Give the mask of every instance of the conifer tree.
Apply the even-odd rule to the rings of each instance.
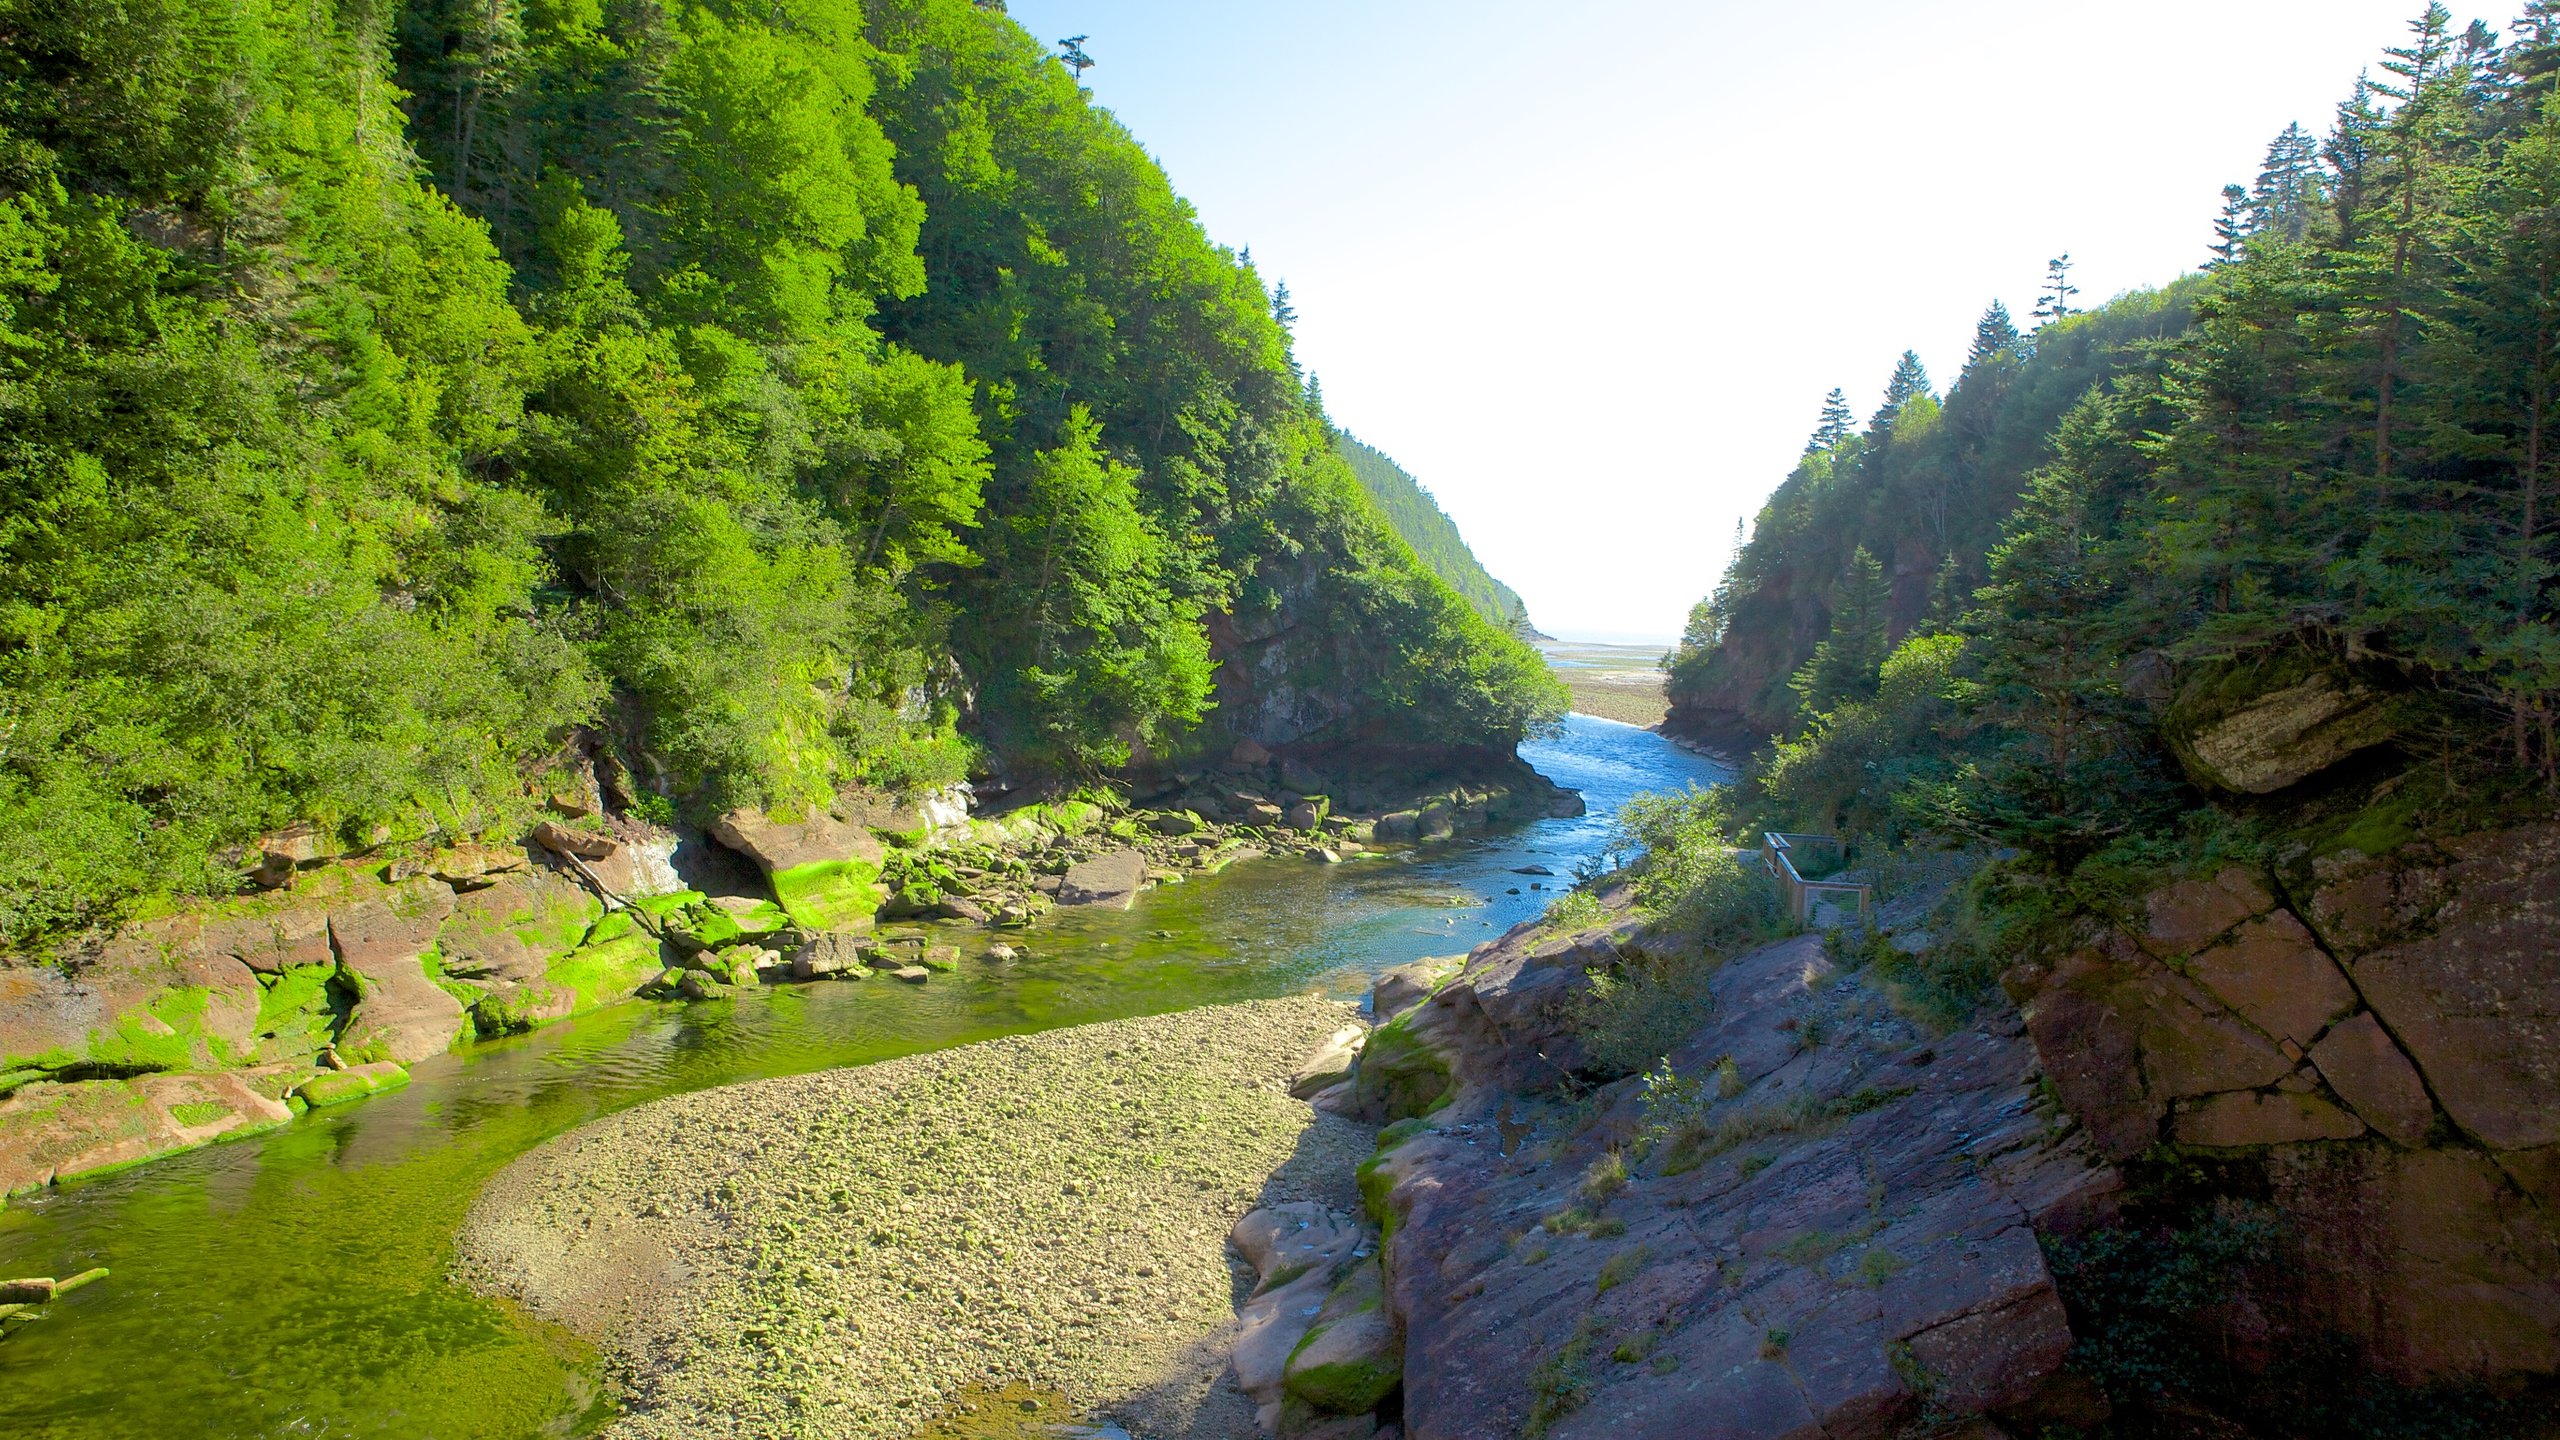
[[[1871,427],[1881,436],[1889,436],[1895,419],[1906,406],[1919,397],[1935,397],[1925,367],[1915,350],[1905,349],[1889,379],[1882,406],[1871,421]]]
[[[1878,669],[1889,649],[1890,582],[1875,557],[1862,545],[1855,550],[1831,596],[1828,632],[1789,683],[1799,698],[1799,714],[1809,716],[1830,712],[1845,701],[1866,698],[1874,693]]]
[[[2212,249],[2216,264],[2229,264],[2239,258],[2257,223],[2256,209],[2247,191],[2236,183],[2222,188],[2223,210],[2215,225],[2215,242]]]
[[[2070,300],[2080,292],[2068,279],[2073,263],[2066,251],[2048,262],[2048,272],[2034,314],[2040,328],[2066,318],[2075,312]]]
[[[2023,339],[2004,303],[1995,299],[1978,321],[1976,333],[1967,355],[1965,370],[1969,373],[2000,355],[2015,350]]]
[[[2313,216],[2323,198],[2319,143],[2298,123],[2290,124],[2269,146],[2263,166],[2251,193],[2253,232],[2272,235],[2288,243],[2301,243],[2306,237]]]
[[[1834,387],[1826,397],[1811,449],[1836,450],[1851,435],[1854,416],[1841,389]]]

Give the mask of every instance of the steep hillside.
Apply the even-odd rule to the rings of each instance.
[[[259,837],[305,823],[356,846],[523,830],[544,770],[579,735],[600,736],[635,783],[605,798],[656,819],[825,804],[845,783],[929,787],[973,773],[1079,774],[1263,740],[1440,744],[1497,752],[1562,705],[1533,652],[1480,619],[1397,539],[1335,454],[1260,280],[1214,243],[1136,142],[1002,9],[944,0],[489,4],[74,3],[9,6],[0,99],[0,733],[0,937],[61,934],[155,892],[229,893]],[[1326,644],[1242,654],[1240,637],[1304,631]]]
[[[1455,524],[1422,485],[1390,457],[1345,432],[1335,432],[1334,447],[1392,527],[1434,573],[1469,602],[1482,617],[1509,633],[1521,633],[1528,627],[1525,605],[1512,589],[1488,573],[1473,554]]]

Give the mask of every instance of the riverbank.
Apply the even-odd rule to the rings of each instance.
[[[1012,1037],[883,1064],[698,1092],[633,1109],[547,1143],[499,1174],[475,1207],[459,1243],[462,1275],[598,1342],[627,1398],[614,1437],[792,1434],[809,1437],[895,1437],[912,1431],[967,1386],[1025,1381],[1088,1410],[1127,1414],[1147,1436],[1221,1438],[1252,1432],[1252,1404],[1221,1381],[1237,1292],[1225,1246],[1231,1223],[1254,1206],[1306,1199],[1353,1210],[1352,1174],[1374,1132],[1286,1095],[1294,1065],[1357,1016],[1342,1002],[1294,997]]]
[[[1553,641],[1539,646],[1553,673],[1567,685],[1575,712],[1649,729],[1658,727],[1670,712],[1665,676],[1661,668],[1662,648]]]

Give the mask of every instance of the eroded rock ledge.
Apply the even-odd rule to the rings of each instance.
[[[1657,940],[1625,919],[1563,937],[1525,927],[1484,948],[1371,1040],[1357,1077],[1319,1103],[1421,1113],[1390,1127],[1361,1187],[1386,1226],[1385,1284],[1403,1339],[1402,1425],[1417,1440],[1519,1435],[1646,1437],[1888,1436],[1916,1418],[2001,1412],[2025,1426],[2102,1417],[2104,1401],[2061,1368],[2073,1338],[2036,1235],[2108,1219],[2119,1180],[2036,1087],[2038,1061],[2015,1017],[1936,1038],[1899,1016],[1862,977],[1838,973],[1809,936],[1733,959],[1713,976],[1714,1020],[1669,1060],[1675,1083],[1623,1082],[1575,1101],[1567,1077],[1581,1064],[1569,1021],[1590,972]]]

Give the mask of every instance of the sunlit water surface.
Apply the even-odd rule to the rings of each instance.
[[[278,1131],[29,1197],[0,1212],[0,1275],[57,1275],[109,1264],[113,1278],[67,1297],[0,1347],[0,1437],[496,1437],[586,1433],[609,1415],[592,1352],[575,1338],[447,1281],[453,1238],[485,1179],[529,1147],[597,1116],[676,1092],[908,1055],[1001,1035],[1321,989],[1354,997],[1378,969],[1427,956],[1459,953],[1542,910],[1559,882],[1514,873],[1541,864],[1563,877],[1602,848],[1612,813],[1633,793],[1725,779],[1722,768],[1632,726],[1574,715],[1560,737],[1521,750],[1543,774],[1585,793],[1589,814],[1338,865],[1270,859],[1148,894],[1129,914],[1070,913],[1028,936],[1028,957],[1002,966],[980,962],[919,988],[879,981],[777,987],[697,1007],[635,1003],[419,1066],[408,1090],[304,1119]]]

